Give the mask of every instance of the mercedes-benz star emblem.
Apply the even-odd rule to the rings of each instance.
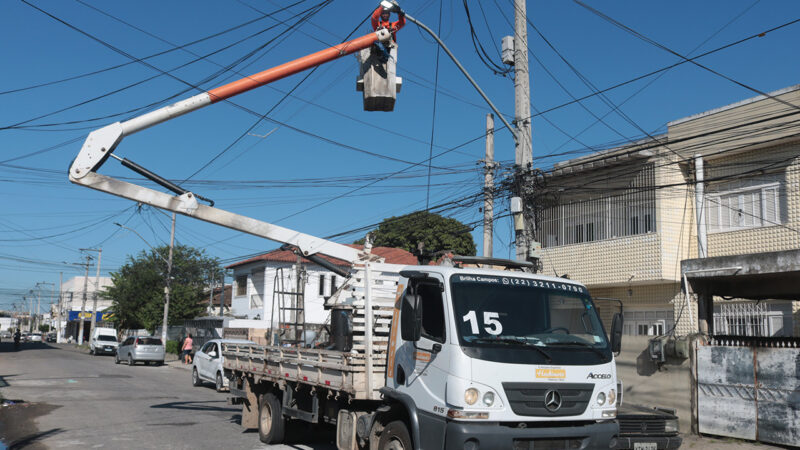
[[[561,395],[558,391],[554,390],[548,390],[545,394],[544,401],[545,407],[548,411],[553,412],[559,410],[562,405],[562,400]]]

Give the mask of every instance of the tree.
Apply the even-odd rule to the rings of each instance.
[[[105,290],[102,295],[113,300],[111,310],[114,314],[114,319],[122,329],[144,328],[152,331],[161,326],[163,318],[164,298],[164,291],[167,269],[168,246],[163,246],[147,252],[141,251],[135,258],[128,256],[128,262],[117,272],[111,272],[112,285]],[[193,318],[202,312],[205,306],[200,303],[206,298],[203,292],[211,279],[221,279],[222,269],[217,259],[206,256],[205,251],[182,245],[178,245],[174,248],[168,324],[173,325],[181,324],[183,320]]]
[[[402,248],[415,254],[419,254],[418,245],[421,241],[424,245],[423,254],[430,256],[442,251],[451,251],[456,254],[472,256],[476,254],[476,247],[471,234],[471,229],[456,219],[446,218],[440,215],[424,211],[417,211],[403,216],[391,217],[382,221],[373,233],[375,246],[381,246]],[[363,239],[355,243],[364,243]]]
[[[43,333],[46,333],[50,331],[50,325],[48,324],[43,324],[38,326],[38,330]]]

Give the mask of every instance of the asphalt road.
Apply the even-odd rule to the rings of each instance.
[[[176,361],[162,367],[115,365],[111,356],[95,356],[75,351],[74,346],[32,343],[22,344],[22,350],[14,352],[12,343],[2,342],[0,346],[0,395],[6,399],[23,400],[24,404],[0,407],[0,450],[6,446],[13,448],[127,448],[214,449],[235,448],[334,449],[335,434],[332,427],[310,428],[303,423],[289,428],[286,445],[266,447],[259,441],[257,432],[243,430],[240,426],[240,407],[227,405],[227,393],[216,393],[211,386],[193,387],[190,380],[190,371]]]

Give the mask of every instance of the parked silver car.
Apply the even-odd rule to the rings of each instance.
[[[161,339],[157,337],[149,336],[133,336],[124,340],[117,350],[115,357],[115,363],[119,364],[122,361],[127,361],[131,366],[140,361],[146,364],[153,363],[157,365],[162,365],[165,358],[165,348]]]
[[[218,393],[228,386],[229,380],[224,376],[223,363],[224,359],[221,353],[221,345],[223,342],[227,344],[249,344],[254,345],[254,342],[246,340],[222,339],[214,339],[205,343],[200,350],[195,353],[192,364],[192,385],[197,386],[202,385],[204,381],[213,382]]]

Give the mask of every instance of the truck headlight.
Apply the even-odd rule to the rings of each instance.
[[[679,432],[679,424],[677,419],[670,419],[665,421],[665,432],[672,432],[676,433]]]
[[[607,397],[607,401],[609,405],[614,405],[614,404],[616,397],[616,391],[613,389],[611,389],[608,394]]]
[[[470,405],[474,405],[477,401],[479,396],[479,393],[477,389],[473,388],[470,388],[465,391],[465,395],[464,397],[466,404]]]
[[[598,406],[602,406],[605,402],[606,401],[606,397],[605,393],[601,392],[597,395],[596,402]]]
[[[484,394],[483,399],[483,404],[488,407],[492,406],[495,400],[495,396],[493,392],[488,392]]]

